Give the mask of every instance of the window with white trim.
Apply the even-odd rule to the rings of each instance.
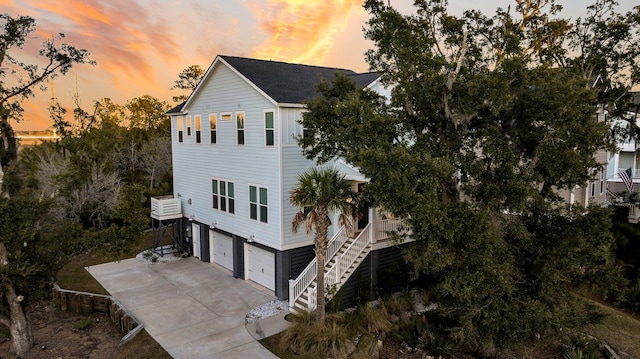
[[[191,116],[187,116],[186,119],[187,136],[191,136]]]
[[[231,121],[233,117],[231,112],[223,112],[219,115],[221,116],[221,121]]]
[[[210,143],[215,144],[217,143],[217,118],[216,114],[210,114],[209,116],[210,130]]]
[[[602,194],[604,193],[605,185],[604,187],[605,181],[605,173],[606,169],[607,168],[603,167],[600,172],[600,194]]]
[[[196,143],[201,143],[201,116],[199,115],[195,115],[194,117],[195,127]]]
[[[178,142],[183,142],[183,135],[184,119],[182,116],[178,116],[177,119],[178,138]]]
[[[235,213],[235,199],[234,182],[218,179],[211,179],[212,189],[212,208],[216,210],[233,214]]]
[[[245,113],[243,112],[236,112],[236,117],[237,139],[237,144],[240,145],[244,145],[245,143]]]
[[[268,197],[267,188],[255,186],[249,186],[249,199],[250,215],[250,219],[262,222],[263,223],[268,223]]]
[[[268,146],[274,146],[275,139],[274,138],[275,134],[274,133],[274,112],[270,111],[266,112],[265,113],[265,145]]]

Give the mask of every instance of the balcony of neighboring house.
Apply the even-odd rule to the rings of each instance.
[[[640,153],[636,153],[635,149],[635,145],[626,144],[620,147],[620,151],[612,159],[607,176],[607,202],[611,205],[624,207],[628,207],[628,220],[631,224],[640,222],[640,202],[638,202],[638,192],[640,192]]]

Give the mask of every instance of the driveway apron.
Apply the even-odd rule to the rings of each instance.
[[[148,333],[174,358],[277,358],[250,335],[245,327],[245,316],[251,309],[276,298],[271,294],[243,280],[234,278],[228,272],[194,258],[186,258],[174,262],[147,264],[135,259],[130,259],[93,266],[87,268],[93,277],[143,324]]]

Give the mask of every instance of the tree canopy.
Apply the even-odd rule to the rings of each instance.
[[[190,66],[181,71],[178,75],[178,79],[174,81],[174,85],[171,90],[175,89],[188,91],[189,93],[194,90],[204,75],[205,71],[198,65],[190,65]],[[185,101],[189,96],[185,94],[175,96],[172,98],[174,102],[181,102]]]
[[[0,80],[0,132],[0,165],[6,165],[10,159],[15,159],[17,151],[13,132],[8,120],[21,121],[23,112],[22,101],[33,96],[35,90],[48,80],[60,74],[65,75],[74,64],[95,63],[89,57],[89,51],[64,43],[57,43],[65,38],[63,33],[44,41],[38,53],[44,60],[43,65],[22,63],[13,53],[20,50],[36,28],[35,20],[27,16],[19,16],[13,17],[9,14],[0,14]]]
[[[578,325],[580,316],[566,304],[573,299],[565,289],[606,272],[612,243],[607,209],[591,207],[588,212],[565,203],[559,194],[591,181],[602,165],[596,161],[593,154],[613,148],[608,124],[597,119],[598,109],[624,107],[627,92],[639,79],[638,32],[640,28],[640,8],[622,16],[614,12],[614,1],[597,0],[585,18],[572,21],[558,17],[561,9],[553,0],[528,1],[518,0],[513,8],[498,9],[492,18],[473,10],[459,17],[448,13],[446,1],[416,0],[414,14],[404,15],[380,0],[367,0],[364,5],[371,17],[364,33],[377,47],[366,54],[371,69],[381,74],[382,83],[392,89],[389,101],[339,75],[318,85],[319,97],[309,102],[301,124],[314,135],[298,139],[307,158],[323,162],[339,156],[358,168],[369,180],[366,190],[371,200],[404,221],[411,230],[413,242],[405,254],[415,274],[428,277],[439,295],[441,313],[450,320],[452,337],[484,354],[520,341]]]

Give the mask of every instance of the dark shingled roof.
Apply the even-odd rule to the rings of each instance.
[[[168,111],[168,112],[165,113],[168,115],[177,114],[181,114],[182,108],[184,106],[185,102],[183,102],[181,103]]]
[[[357,88],[363,88],[367,86],[373,82],[381,76],[378,73],[374,72],[368,72],[370,73],[366,73],[350,75],[348,76],[353,79],[356,83]]]
[[[358,87],[365,87],[375,80],[379,75],[375,73],[358,74],[351,70],[345,69],[323,67],[288,63],[253,59],[229,56],[219,56],[226,62],[278,103],[302,103],[307,100],[311,100],[317,95],[315,89],[321,78],[331,81],[337,71],[354,79]]]

